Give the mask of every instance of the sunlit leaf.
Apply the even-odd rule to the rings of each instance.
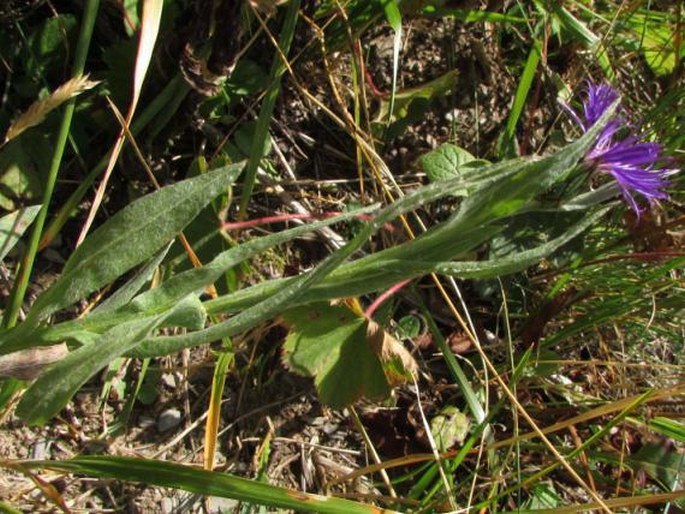
[[[391,384],[398,382],[401,377],[400,369],[414,369],[415,363],[400,343],[389,337],[377,324],[357,315],[344,305],[331,305],[324,303],[319,303],[289,311],[283,316],[291,329],[284,345],[284,362],[291,371],[307,376],[313,376],[321,401],[334,407],[342,407],[353,403],[361,398],[383,398],[389,394]],[[384,363],[390,363],[388,375],[384,369]]]

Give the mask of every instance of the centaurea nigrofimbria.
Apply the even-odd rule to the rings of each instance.
[[[658,142],[645,142],[642,135],[635,135],[636,127],[630,125],[620,113],[610,120],[601,132],[596,142],[585,158],[586,165],[597,171],[610,174],[615,180],[624,197],[639,216],[640,209],[633,195],[639,193],[651,203],[659,199],[666,199],[669,195],[663,190],[669,185],[666,177],[675,171],[663,167],[664,158],[662,154],[662,147]],[[582,116],[566,106],[566,109],[583,131],[587,131],[619,97],[618,91],[606,84],[594,84],[588,81]]]

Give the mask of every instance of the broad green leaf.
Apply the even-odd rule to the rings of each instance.
[[[647,63],[655,74],[662,76],[673,73],[676,63],[676,46],[674,33],[677,29],[677,25],[671,21],[665,13],[635,13],[630,16],[628,23],[632,32],[632,36],[639,45],[639,49],[643,54]],[[685,48],[680,44],[680,61],[685,57]]]
[[[74,40],[78,27],[78,20],[73,14],[51,16],[47,18],[37,30],[32,30],[28,38],[29,45],[26,54],[26,69],[36,77],[46,77],[58,71],[63,72],[66,58],[73,49]],[[35,97],[38,91],[21,91],[31,97]]]
[[[61,277],[37,300],[29,314],[30,320],[35,321],[71,304],[111,282],[149,258],[172,239],[213,199],[231,185],[242,169],[243,164],[235,164],[218,169],[203,175],[176,183],[135,201],[120,211],[87,238],[72,254],[65,266]]]
[[[476,168],[488,164],[487,161],[479,160],[466,150],[456,145],[450,143],[446,143],[432,151],[425,154],[419,159],[421,166],[431,181],[437,181],[465,176]]]
[[[76,392],[86,381],[116,358],[130,350],[151,334],[154,330],[175,318],[185,319],[196,317],[204,317],[204,310],[201,303],[197,297],[191,296],[181,302],[172,310],[160,315],[145,317],[115,326],[91,344],[85,345],[70,353],[63,359],[52,365],[29,387],[17,408],[17,415],[30,424],[42,425],[59,412]]]
[[[291,371],[307,376],[313,376],[320,400],[336,409],[352,404],[361,398],[385,398],[390,391],[379,357],[372,348],[368,336],[368,321],[356,315],[346,307],[341,305],[332,306],[325,303],[318,303],[313,305],[295,309],[284,314],[285,321],[292,327],[284,345],[283,361]]]
[[[40,209],[41,205],[37,205],[20,209],[4,216],[0,220],[0,262],[4,259],[8,252],[14,247],[21,237],[26,229],[32,222]]]
[[[214,496],[230,498],[252,503],[302,512],[314,512],[328,514],[397,514],[394,511],[335,497],[327,497],[288,489],[230,475],[223,472],[213,472],[174,463],[139,458],[102,456],[82,456],[73,459],[61,461],[31,461],[20,464],[28,469],[51,469],[66,472],[160,486],[180,489],[205,496]]]
[[[470,423],[469,418],[454,406],[447,406],[440,411],[430,422],[431,433],[438,447],[439,451],[443,452],[456,445],[462,443],[468,434],[470,427]]]

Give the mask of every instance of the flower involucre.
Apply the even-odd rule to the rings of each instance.
[[[677,171],[662,167],[665,159],[662,154],[662,148],[659,143],[644,141],[644,135],[636,135],[636,127],[631,125],[619,114],[608,122],[600,134],[595,144],[585,157],[586,163],[592,168],[611,175],[616,181],[624,197],[639,216],[640,209],[633,195],[638,192],[650,202],[669,197],[665,190],[668,185],[667,176]],[[588,81],[582,116],[565,105],[566,109],[583,131],[587,131],[619,97],[618,91],[606,84],[596,85]]]

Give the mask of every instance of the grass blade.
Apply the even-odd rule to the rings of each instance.
[[[252,503],[306,512],[314,512],[330,514],[393,514],[393,511],[359,503],[348,500],[305,493],[229,475],[166,462],[126,457],[112,457],[84,456],[60,462],[50,461],[37,461],[22,463],[20,467],[49,469],[104,478],[140,482],[148,484],[181,489],[198,494],[231,498]]]
[[[248,161],[246,166],[241,197],[239,207],[239,219],[245,219],[246,211],[254,186],[258,167],[263,155],[264,144],[269,134],[269,128],[276,100],[279,94],[281,79],[286,70],[286,64],[282,61],[288,54],[294,36],[298,15],[300,0],[291,0],[288,7],[280,38],[280,43],[273,60],[269,81],[269,87],[264,98],[260,111]]]

